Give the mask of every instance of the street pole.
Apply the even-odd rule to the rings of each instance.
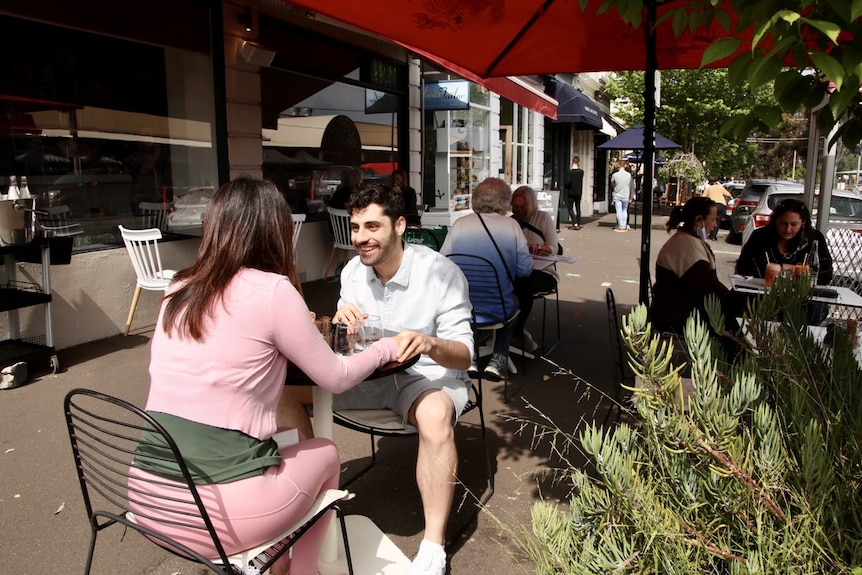
[[[656,0],[645,0],[646,8],[646,19],[644,29],[646,52],[644,103],[643,159],[644,165],[643,181],[651,184],[653,180],[655,148],[656,83],[656,72],[658,68],[656,52],[656,33],[657,5]],[[649,287],[651,283],[650,262],[650,253],[652,205],[652,200],[643,204],[639,291],[639,303],[649,305]]]

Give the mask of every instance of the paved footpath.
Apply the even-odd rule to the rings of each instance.
[[[59,351],[63,373],[43,376],[20,389],[0,391],[0,489],[0,545],[7,564],[23,575],[82,573],[89,532],[74,471],[62,411],[62,397],[75,386],[98,389],[142,405],[146,397],[150,330]],[[557,374],[554,365],[540,359],[527,363],[527,381],[519,397],[506,404],[502,402],[503,383],[485,385],[487,433],[495,459],[496,492],[477,522],[467,524],[465,510],[454,514],[447,533],[454,539],[465,524],[467,530],[452,542],[451,573],[476,575],[532,572],[509,555],[510,542],[497,523],[528,526],[530,507],[540,496],[551,501],[563,501],[568,487],[555,485],[535,473],[560,465],[541,441],[536,447],[515,419],[540,420],[539,411],[565,430],[573,432],[595,417],[604,418],[604,405],[596,412],[598,393],[587,397],[571,377]],[[587,221],[578,232],[563,225],[561,240],[566,254],[580,257],[577,263],[559,265],[561,337],[548,355],[550,359],[600,388],[609,391],[611,370],[605,296],[607,286],[613,289],[621,310],[637,303],[641,230],[613,233],[613,214]],[[381,439],[378,445],[378,465],[350,487],[357,495],[346,512],[369,515],[408,557],[414,554],[421,540],[422,516],[414,479],[415,439]],[[92,575],[201,574],[204,570],[159,550],[136,535],[109,530],[100,536]],[[457,428],[461,482],[480,491],[485,477],[477,414],[473,411]],[[369,438],[338,427],[335,438],[345,463],[344,476],[349,476],[369,459]],[[337,284],[318,282],[304,290],[312,309],[320,311],[334,306]],[[731,266],[739,247],[726,244],[723,239],[713,244],[722,266]],[[541,302],[536,302],[528,327],[536,338],[541,330]],[[661,229],[652,229],[652,261],[668,235]],[[548,336],[554,340],[554,300],[548,299]],[[656,215],[653,228],[662,228],[665,217]]]

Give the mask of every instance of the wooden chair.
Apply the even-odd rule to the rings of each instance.
[[[171,435],[146,412],[123,400],[91,390],[73,389],[64,399],[64,411],[78,478],[91,530],[91,535],[84,573],[90,573],[98,533],[114,524],[136,531],[160,547],[183,558],[203,565],[213,572],[222,575],[236,575],[240,573],[265,573],[310,528],[330,511],[335,511],[340,522],[349,574],[354,575],[344,519],[338,504],[351,496],[346,491],[326,490],[318,496],[311,508],[301,520],[274,538],[252,549],[231,555],[227,554],[180,451]],[[180,541],[162,534],[158,528],[145,527],[144,523],[172,530],[179,528],[193,534],[206,534],[212,541],[214,556],[208,557],[191,549]],[[161,481],[151,480],[153,464],[160,466],[166,457],[178,466],[179,474],[160,473]],[[140,445],[162,448],[157,456],[138,449]],[[166,483],[182,486],[165,495]],[[141,439],[144,431],[150,436],[147,440]]]
[[[163,231],[166,229],[166,222],[167,214],[170,212],[173,205],[172,202],[139,202],[138,207],[141,217],[141,224],[143,228],[156,228]]]
[[[83,228],[79,223],[69,222],[70,207],[67,205],[59,205],[39,209],[45,215],[40,215],[37,220],[38,226],[42,233],[46,237],[60,237],[75,236],[83,234]]]
[[[165,292],[176,272],[175,270],[163,269],[160,257],[158,242],[162,237],[161,231],[157,228],[140,230],[131,230],[119,225],[119,229],[132,263],[137,278],[137,282],[124,331],[124,336],[128,335],[142,289]]]
[[[330,218],[334,239],[334,243],[323,276],[325,278],[329,277],[329,273],[337,250],[344,250],[345,253],[343,263],[346,263],[349,253],[355,250],[351,240],[350,221],[350,216],[348,211],[329,207],[328,211]]]

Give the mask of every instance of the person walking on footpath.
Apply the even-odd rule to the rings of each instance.
[[[721,184],[715,176],[708,177],[708,185],[701,195],[709,198],[719,205],[719,210],[722,214],[726,208],[728,198],[732,198],[732,194]],[[717,238],[719,226],[715,226],[709,234],[707,238],[713,241],[717,241]]]
[[[570,229],[575,230],[580,229],[581,211],[581,203],[583,188],[584,172],[579,166],[579,156],[574,156],[572,160],[572,167],[565,182],[565,188],[567,192],[567,206],[570,219]]]
[[[632,176],[627,170],[628,161],[621,158],[619,161],[619,169],[611,176],[611,183],[613,188],[613,192],[612,196],[614,203],[617,221],[617,225],[613,230],[617,232],[624,232],[630,229],[627,223],[628,217],[628,205],[632,198]]]

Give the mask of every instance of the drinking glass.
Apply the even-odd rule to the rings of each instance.
[[[362,338],[365,342],[365,345],[370,345],[376,341],[380,341],[383,337],[383,321],[375,315],[371,315],[365,318],[365,323],[362,324]]]
[[[365,320],[359,331],[359,340],[361,348],[363,349],[380,340],[383,336],[383,324],[381,318],[370,314]]]
[[[780,264],[776,263],[768,263],[766,267],[764,279],[764,284],[767,288],[771,286],[774,279],[780,274],[782,269]]]

